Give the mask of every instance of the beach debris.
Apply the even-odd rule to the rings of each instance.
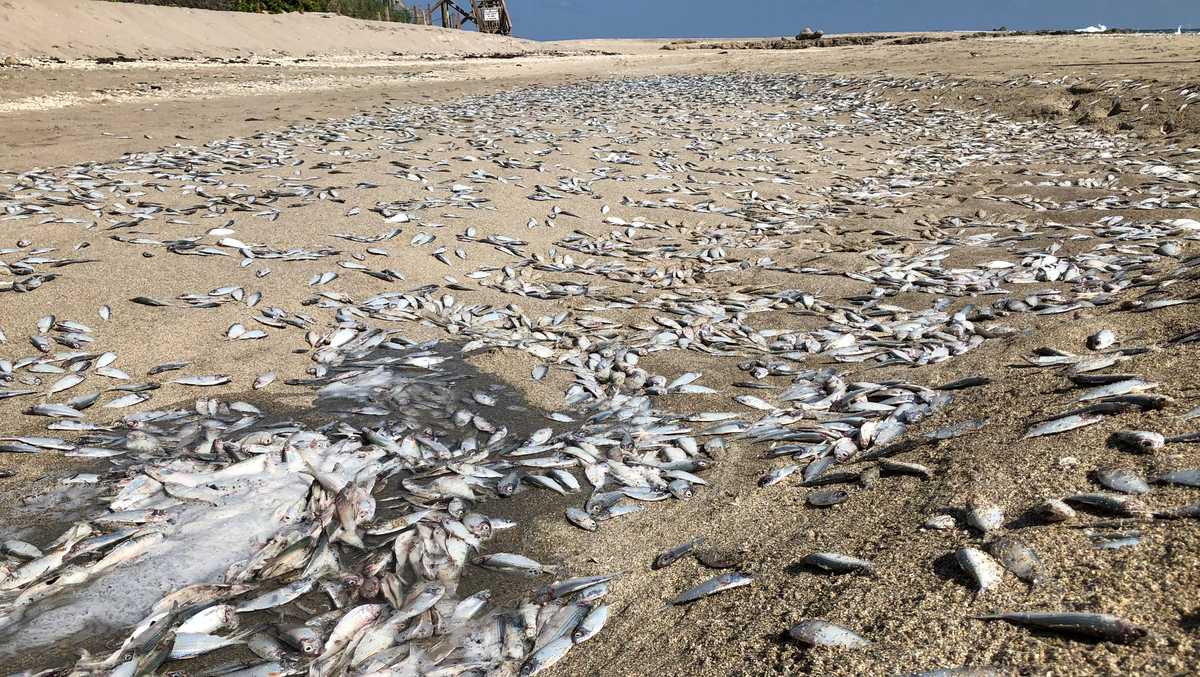
[[[806,645],[814,647],[830,647],[846,649],[856,649],[871,646],[871,642],[857,633],[849,629],[824,620],[816,619],[809,619],[796,624],[787,631],[787,635],[792,639]]]
[[[1051,612],[1026,611],[1022,612],[1004,612],[974,617],[986,621],[999,620],[1040,630],[1056,632],[1060,634],[1126,644],[1136,642],[1148,635],[1147,630],[1121,618],[1110,614],[1083,612]]]

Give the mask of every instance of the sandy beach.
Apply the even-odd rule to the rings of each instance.
[[[791,429],[850,424],[856,453],[834,465],[844,481],[807,485],[801,478],[812,456],[773,454],[778,443],[730,433],[688,500],[645,501],[643,510],[583,531],[562,517],[594,488],[564,497],[533,485],[504,500],[482,485],[477,511],[519,521],[483,550],[523,553],[572,577],[612,574],[609,624],[549,670],[554,675],[898,675],[969,666],[1006,675],[1188,675],[1200,659],[1200,529],[1196,520],[1151,517],[1200,500],[1197,487],[1155,482],[1129,515],[1082,507],[1071,521],[1047,524],[1020,519],[1041,500],[1099,492],[1097,470],[1122,467],[1148,479],[1200,466],[1196,444],[1184,440],[1141,455],[1112,447],[1113,432],[1145,429],[1171,438],[1196,431],[1195,342],[1200,235],[1200,36],[1134,35],[982,37],[795,50],[662,49],[669,41],[535,42],[469,34],[311,16],[244,16],[54,0],[44,11],[95,13],[110,31],[91,40],[38,34],[48,18],[32,12],[16,30],[0,29],[0,330],[0,389],[33,392],[0,400],[3,437],[60,437],[30,407],[102,390],[86,421],[124,432],[129,414],[191,407],[197,396],[249,403],[261,411],[319,426],[338,419],[314,407],[311,387],[317,356],[339,328],[383,328],[414,342],[482,343],[462,357],[463,368],[520,407],[487,409],[515,431],[550,425],[566,437],[602,405],[565,399],[584,378],[569,369],[606,345],[637,349],[641,368],[670,382],[689,372],[707,392],[654,391],[649,400],[704,441],[704,412],[731,412],[747,425],[789,411]],[[0,454],[0,536],[45,548],[76,520],[91,520],[148,460],[83,458],[47,450]],[[829,369],[845,384],[945,395],[879,457],[859,417],[886,416],[897,401],[862,396],[877,409],[796,408],[777,397],[808,370]],[[1061,434],[1026,438],[1031,425],[1077,406],[1083,389],[1066,372],[1100,355],[1114,358],[1104,373],[1126,373],[1169,401]],[[59,606],[53,602],[0,633],[0,674],[72,667],[81,645],[107,656],[123,628],[81,623],[70,637],[38,642],[21,626]],[[1111,613],[1147,630],[1138,643],[1080,640],[975,617],[1016,610]],[[997,587],[979,592],[954,557],[959,548],[983,548],[1005,535],[1035,550],[1046,574],[1032,586],[1007,573]],[[754,582],[683,607],[668,606],[671,597],[721,572],[688,557],[663,570],[649,567],[662,551],[701,536],[700,551],[726,558]],[[785,632],[811,618],[829,620],[871,640],[865,648],[804,647]],[[89,372],[81,384],[51,395],[74,351],[111,354],[128,380]],[[263,658],[241,645],[160,668],[182,674],[216,674]],[[488,586],[496,604],[512,604],[531,583],[466,568],[463,595]],[[873,562],[873,575],[820,573],[800,562],[812,552],[838,552]],[[415,298],[409,318],[380,319],[368,300],[393,291]],[[143,36],[164,16],[229,40]],[[970,505],[1000,506],[1004,525],[984,534],[960,519]],[[104,408],[122,384],[160,385],[130,408]],[[929,474],[885,468],[877,481],[859,479],[883,457],[918,465]],[[35,344],[71,333],[53,323],[86,324],[84,345]],[[831,487],[850,493],[844,504],[814,509],[808,497]],[[269,308],[309,321],[277,327],[255,321]],[[180,375],[227,375],[213,388],[170,383]],[[799,469],[777,485],[759,486],[764,474],[791,463]],[[933,514],[961,516],[947,530],[921,528]],[[928,434],[967,422],[980,429],[938,440]],[[1087,338],[1106,328],[1118,341],[1090,351]],[[6,553],[0,583],[27,560]],[[977,376],[979,387],[939,391],[939,386]],[[257,330],[260,340],[230,338],[233,325]],[[493,327],[474,324],[493,310],[507,318]],[[186,361],[185,369],[149,376],[155,366]],[[267,370],[279,380],[260,390],[250,385]],[[0,595],[0,610],[16,604],[16,585]],[[601,381],[609,398],[637,391]],[[60,510],[75,485],[86,499]]]

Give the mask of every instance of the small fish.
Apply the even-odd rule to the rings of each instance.
[[[856,649],[870,646],[872,642],[853,631],[847,628],[819,619],[809,619],[796,624],[787,631],[787,635],[792,639],[806,645],[814,647],[828,647],[848,649]]]
[[[875,574],[874,565],[868,561],[839,553],[827,552],[817,552],[805,556],[801,561],[804,565],[833,573],[849,573],[860,572],[868,574]]]
[[[169,371],[180,370],[190,365],[188,362],[174,362],[172,363],[167,363],[156,366],[150,369],[147,373],[147,375],[155,375]]]
[[[1165,439],[1163,435],[1157,432],[1147,431],[1123,430],[1112,433],[1108,440],[1109,446],[1136,453],[1149,454],[1165,446]]]
[[[1178,469],[1165,472],[1157,476],[1154,481],[1161,484],[1170,484],[1193,487],[1200,487],[1200,469]]]
[[[545,565],[520,555],[508,553],[497,553],[476,557],[472,563],[483,568],[499,571],[523,573],[531,577],[546,574],[552,574],[557,570],[557,566]]]
[[[572,637],[568,635],[554,640],[546,644],[529,655],[519,672],[519,677],[531,677],[547,670],[560,661],[574,645]]]
[[[1043,567],[1039,557],[1033,549],[1014,538],[1008,537],[1002,537],[985,544],[985,550],[995,558],[1003,567],[1011,572],[1019,579],[1031,586],[1035,586],[1041,583],[1043,574]]]
[[[1143,393],[1156,388],[1161,384],[1148,382],[1139,378],[1120,381],[1087,389],[1076,399],[1081,402],[1097,400],[1117,396]]]
[[[54,383],[48,393],[53,394],[70,389],[83,382],[84,376],[77,374],[68,374]]]
[[[1040,423],[1028,428],[1024,438],[1030,438],[1043,436],[1054,435],[1099,423],[1103,420],[1103,416],[1095,414],[1072,414]]]
[[[771,486],[780,482],[795,472],[800,467],[795,464],[773,469],[758,480],[758,485],[765,488]]]
[[[1135,517],[1146,512],[1146,506],[1139,500],[1132,496],[1116,494],[1088,493],[1086,494],[1078,494],[1066,497],[1063,500],[1069,503],[1073,503],[1090,507],[1100,511],[1126,517]]]
[[[929,530],[942,531],[947,531],[956,528],[957,522],[953,516],[949,514],[933,514],[922,524],[922,528]]]
[[[1092,473],[1093,479],[1102,486],[1111,490],[1127,494],[1144,494],[1150,492],[1150,486],[1140,474],[1132,469],[1122,468],[1099,468]]]
[[[180,660],[202,655],[226,647],[245,643],[244,638],[236,636],[224,637],[203,633],[187,633],[177,632],[170,656],[171,660]]]
[[[779,408],[756,396],[750,395],[738,395],[732,399],[745,406],[762,411],[774,411]]]
[[[259,374],[256,377],[251,387],[256,390],[264,388],[272,384],[277,378],[276,372],[270,371]]]
[[[667,603],[671,605],[678,605],[690,603],[711,595],[727,590],[748,585],[754,580],[750,575],[740,572],[732,572],[717,576],[699,585],[684,591]]]
[[[1095,351],[1103,350],[1115,344],[1117,340],[1115,333],[1109,329],[1103,329],[1087,337],[1086,344],[1089,349]]]
[[[163,307],[171,305],[153,298],[141,296],[130,299],[131,302],[142,305],[153,307]]]
[[[731,569],[739,567],[743,563],[744,558],[736,552],[727,552],[711,549],[696,551],[695,555],[697,560],[701,565],[711,569]]]
[[[924,465],[884,458],[880,462],[880,467],[882,471],[892,475],[904,475],[913,476],[927,480],[932,477],[932,471]]]
[[[1137,532],[1128,534],[1094,538],[1094,549],[1113,550],[1137,546],[1141,541],[1141,534]]]
[[[226,384],[231,381],[230,376],[218,374],[216,375],[200,375],[183,377],[170,381],[172,383],[189,386],[208,387]]]
[[[588,640],[597,635],[603,628],[609,617],[609,606],[605,604],[597,604],[579,624],[572,634],[572,639],[575,644],[578,644]]]
[[[1133,643],[1147,636],[1148,632],[1144,629],[1123,619],[1109,614],[1081,612],[1003,612],[973,617],[985,621],[1000,620],[1019,625],[1081,637],[1126,644]]]
[[[945,440],[952,439],[966,435],[981,430],[991,422],[991,419],[968,419],[941,427],[924,434],[925,438],[931,440]]]
[[[1200,503],[1197,503],[1155,512],[1154,517],[1160,519],[1200,519]]]
[[[983,593],[995,588],[1001,582],[1003,569],[993,558],[983,551],[970,547],[965,547],[958,550],[955,555],[956,560],[963,571],[969,575],[978,593]]]
[[[657,556],[650,567],[655,570],[662,569],[667,567],[693,551],[696,546],[704,542],[704,537],[698,537],[675,547]]]
[[[42,416],[59,418],[63,417],[68,418],[83,418],[85,414],[69,406],[58,404],[39,404],[31,407],[26,411],[27,415]]]
[[[585,511],[575,507],[571,507],[566,509],[566,517],[569,522],[582,529],[590,531],[595,531],[598,527],[598,523],[590,514]]]
[[[1062,500],[1058,499],[1048,499],[1032,507],[1028,512],[1028,516],[1032,521],[1042,523],[1056,523],[1070,520],[1074,518],[1076,514],[1074,510]]]
[[[982,533],[986,533],[998,529],[1003,525],[1004,511],[1001,506],[989,503],[981,503],[973,500],[968,502],[964,516],[964,520],[966,524]]]
[[[991,378],[975,376],[977,377],[968,377],[951,382],[935,388],[936,390],[951,391],[978,387],[990,384],[993,382]]]
[[[849,499],[849,493],[843,490],[826,490],[810,493],[806,498],[806,502],[813,507],[828,507],[840,504]]]

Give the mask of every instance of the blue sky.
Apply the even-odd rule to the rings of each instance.
[[[1004,25],[1014,29],[1051,28],[1076,28],[1100,22],[1112,27],[1165,28],[1179,25],[1200,26],[1200,0],[507,0],[517,35],[541,40],[598,37],[725,37],[793,35],[806,25],[829,32],[989,29]]]

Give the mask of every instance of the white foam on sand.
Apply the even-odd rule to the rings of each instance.
[[[307,496],[311,477],[278,467],[273,473],[216,486],[224,495],[220,506],[192,502],[163,527],[165,538],[140,558],[115,567],[76,589],[46,600],[55,608],[37,607],[30,609],[11,634],[0,637],[0,657],[31,648],[42,647],[82,634],[123,630],[141,621],[165,594],[196,583],[222,583],[229,567],[247,558],[285,525],[279,518]]]

